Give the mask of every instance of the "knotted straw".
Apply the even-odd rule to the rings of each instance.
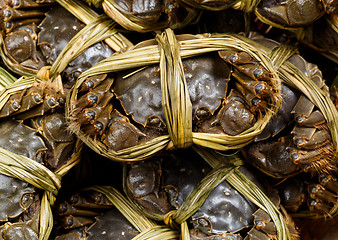
[[[256,135],[260,134],[273,115],[281,108],[281,84],[276,71],[268,56],[244,39],[236,35],[210,36],[212,37],[203,36],[183,35],[176,38],[171,29],[166,29],[161,35],[157,35],[156,39],[158,43],[152,41],[123,53],[114,55],[102,61],[88,70],[82,73],[75,84],[66,103],[66,116],[71,118],[71,114],[76,106],[79,89],[81,85],[88,77],[96,75],[120,71],[125,69],[142,67],[154,64],[159,64],[161,68],[161,79],[162,103],[169,134],[161,136],[144,143],[117,151],[108,148],[100,141],[87,135],[81,130],[76,133],[82,141],[98,153],[113,160],[120,161],[138,161],[144,159],[165,148],[180,147],[186,147],[191,145],[191,143],[219,150],[225,151],[231,149],[238,149],[246,145],[252,141]],[[181,60],[182,59],[206,53],[221,50],[226,50],[243,51],[247,53],[260,64],[268,72],[271,77],[270,81],[275,92],[271,97],[271,107],[264,116],[259,116],[255,124],[251,127],[240,134],[233,136],[222,134],[214,134],[195,132],[191,132],[192,128],[191,103],[186,86],[184,71]]]

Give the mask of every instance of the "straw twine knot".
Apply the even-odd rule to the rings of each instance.
[[[164,223],[168,226],[175,229],[179,229],[179,226],[178,225],[173,218],[173,216],[177,211],[178,210],[173,210],[171,211],[166,214],[165,213],[164,219]]]
[[[40,79],[45,80],[47,81],[50,80],[50,72],[51,66],[46,66],[42,67],[37,73],[37,77]]]

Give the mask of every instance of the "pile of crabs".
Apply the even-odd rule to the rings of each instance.
[[[68,240],[103,239],[257,240],[336,239],[338,234],[338,30],[338,3],[334,0],[288,0],[284,1],[256,0],[199,1],[195,0],[105,0],[101,1],[61,0],[0,0],[0,239],[45,239]]]

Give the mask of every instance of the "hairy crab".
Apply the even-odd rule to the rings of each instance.
[[[85,25],[74,16],[61,6],[55,6],[48,11],[45,18],[39,26],[40,31],[38,37],[38,44],[46,60],[47,64],[52,65],[70,40],[82,29]],[[84,52],[69,63],[63,72],[63,83],[66,79],[70,82],[68,85],[72,86],[80,74],[96,64],[100,61],[112,55],[114,52],[105,42],[99,42],[87,48]]]
[[[3,0],[0,2],[1,14],[1,49],[2,57],[6,59],[5,63],[13,68],[17,67],[27,71],[31,73],[38,70],[47,64],[41,52],[37,46],[38,31],[38,26],[44,17],[45,13],[54,1],[31,1],[23,0],[7,1]]]
[[[1,196],[5,198],[1,201],[4,205],[1,210],[2,222],[5,223],[1,228],[1,236],[5,239],[10,238],[24,237],[30,239],[38,239],[39,227],[39,222],[41,199],[40,191],[36,188],[24,181],[7,176],[1,175],[3,190],[5,190]],[[3,134],[1,141],[1,148],[5,149],[21,156],[27,157],[39,162],[44,165],[51,166],[55,169],[61,166],[57,161],[66,157],[69,150],[64,151],[64,147],[59,146],[57,153],[64,156],[55,156],[57,148],[51,152],[48,143],[50,143],[57,147],[55,140],[50,142],[43,142],[47,140],[42,136],[33,128],[28,126],[21,121],[11,119],[6,120],[2,120],[1,127],[1,134]],[[45,126],[44,128],[46,136],[51,137],[56,134],[48,132],[55,129]],[[65,140],[62,144],[68,144]],[[57,130],[57,135],[61,132]],[[24,144],[21,142],[27,142]],[[65,139],[63,135],[63,140]]]
[[[106,0],[98,1],[86,0],[90,5],[94,5],[96,7],[102,7],[105,13],[126,29],[139,32],[146,32],[164,29],[164,28],[169,27],[173,29],[181,28],[189,24],[195,23],[198,19],[200,15],[200,11],[185,4],[181,1],[174,1],[152,0],[147,2],[139,0]]]
[[[255,137],[255,141],[248,146],[243,152],[247,156],[247,160],[266,173],[275,177],[288,177],[303,171],[314,173],[328,173],[335,168],[337,157],[336,151],[334,148],[329,126],[323,114],[308,97],[291,87],[284,84],[282,90],[283,103],[281,108],[268,124],[261,134]],[[323,91],[324,96],[329,96],[328,86],[324,82],[321,72],[316,65],[306,62],[300,55],[294,54],[287,60],[300,70]],[[266,39],[257,40],[266,46],[271,47],[276,46],[277,43]]]
[[[174,134],[171,128],[176,127],[168,119],[169,113],[162,109],[168,99],[173,101],[174,97],[165,97],[161,86],[164,82],[163,72],[157,64],[141,66],[137,68],[121,67],[123,71],[110,72],[109,70],[100,71],[101,74],[92,74],[91,70],[96,71],[101,64],[105,65],[107,61],[112,61],[112,65],[114,60],[145,49],[157,47],[154,41],[145,41],[128,52],[115,55],[84,73],[73,89],[68,102],[67,115],[71,121],[71,129],[98,153],[107,151],[110,158],[118,160],[124,157],[120,155],[116,156],[116,152],[137,147],[138,145],[161,144],[161,148],[168,144],[167,139],[169,133],[171,138]],[[243,50],[223,50],[192,57],[182,60],[182,77],[186,85],[184,102],[187,100],[185,116],[187,120],[181,124],[189,124],[183,128],[190,130],[197,134],[207,134],[224,135],[220,138],[231,138],[242,133],[244,139],[246,134],[259,125],[258,121],[266,121],[277,105],[280,87],[275,80],[275,75],[250,54]],[[187,138],[186,143],[177,143],[173,140],[174,147],[190,146],[193,140]],[[196,36],[181,36],[182,42],[186,39],[198,39]],[[243,145],[230,147],[228,148],[238,148]],[[227,149],[217,145],[218,149]],[[188,132],[184,137],[189,138]],[[92,146],[94,141],[97,147]],[[174,69],[169,67],[168,71]]]
[[[197,154],[189,149],[185,149],[173,153],[155,157],[144,162],[136,163],[132,164],[126,178],[125,188],[128,196],[145,212],[151,216],[165,215],[174,210],[178,210],[189,198],[191,193],[198,184],[208,173],[211,169]],[[191,239],[269,239],[273,239],[276,230],[274,224],[268,214],[261,209],[259,209],[240,193],[225,181],[214,188],[200,207],[194,211],[189,219]],[[268,187],[262,179],[258,180],[254,173],[254,169],[249,169],[245,167],[240,167],[241,171],[267,193],[275,204],[279,205],[279,198],[276,191]]]
[[[307,216],[323,216],[328,217],[336,214],[338,189],[337,174],[331,173],[330,175],[326,174],[322,174],[313,178],[307,174],[301,174],[286,180],[276,186],[279,192],[283,206],[293,215],[302,217]]]
[[[27,26],[25,24],[26,19],[31,13],[29,8],[24,8],[21,10],[23,13],[20,18],[16,19],[18,26],[14,27],[5,31],[2,49],[3,53],[5,59],[11,59],[5,61],[9,68],[20,74],[35,74],[43,67],[47,65],[52,65],[70,40],[86,25],[83,23],[61,6],[55,4],[47,8],[45,4],[39,3],[39,5],[45,6],[41,12],[38,19],[34,19],[34,23]],[[68,81],[69,89],[80,73],[88,69],[103,59],[112,55],[114,51],[103,42],[99,42],[91,46],[80,55],[68,64],[63,73],[64,82]],[[9,24],[6,19],[5,26]],[[7,10],[2,11],[5,14]]]

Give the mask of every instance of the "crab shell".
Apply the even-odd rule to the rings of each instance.
[[[194,115],[198,115],[203,111],[207,111],[207,114],[213,114],[220,105],[223,98],[226,93],[228,82],[230,79],[230,67],[214,53],[192,58],[183,60],[185,75],[192,105],[192,110]],[[126,113],[131,116],[137,122],[145,126],[149,123],[151,117],[159,118],[162,123],[165,124],[165,118],[162,108],[160,84],[160,69],[156,66],[148,66],[145,70],[136,73],[125,79],[122,77],[128,74],[125,72],[118,73],[114,87],[114,91],[121,103]],[[127,72],[133,72],[133,70]]]
[[[37,232],[36,229],[33,229],[28,222],[17,222],[19,223],[10,224],[12,223],[7,223],[4,225],[0,227],[0,238],[3,239],[23,239],[38,240],[39,237]]]
[[[314,173],[318,173],[331,171],[336,163],[336,152],[333,147],[328,125],[323,115],[307,97],[295,89],[286,85],[282,85],[282,96],[283,98],[282,107],[279,111],[270,121],[261,134],[255,137],[255,142],[249,144],[243,151],[248,161],[269,175],[276,177],[287,177],[306,171]],[[323,79],[321,72],[316,65],[306,62],[299,54],[293,54],[288,60],[314,82],[317,86],[323,90],[323,93],[328,95],[328,88]],[[277,43],[271,40],[260,38],[254,38],[257,42],[271,48],[277,47]]]
[[[95,239],[99,238],[103,240],[107,239],[111,239],[113,238],[119,240],[124,240],[131,239],[140,233],[124,218],[124,217],[117,209],[113,209],[101,215],[101,216],[97,217],[96,221],[93,225],[89,227],[87,231],[88,235],[88,240]]]
[[[179,208],[191,192],[203,178],[211,169],[198,155],[189,149],[185,149],[169,155],[165,155],[155,160],[149,159],[143,163],[137,163],[133,165],[128,174],[126,182],[127,193],[134,202],[141,206],[144,211],[154,213],[165,214],[171,210]],[[236,233],[244,228],[247,232],[253,225],[253,213],[257,210],[256,206],[240,194],[225,181],[211,191],[211,193],[201,207],[193,215],[189,221],[197,230],[209,234],[215,234]],[[264,186],[252,171],[244,168],[240,168],[248,177],[261,187]]]
[[[327,217],[327,215],[334,215],[337,204],[338,198],[337,196],[338,190],[337,173],[326,174],[322,174],[318,176],[310,176],[306,173],[287,179],[276,186],[279,192],[283,206],[291,213],[297,216],[305,216]]]
[[[42,140],[33,129],[27,127],[23,124],[14,120],[8,120],[0,122],[0,134],[3,136],[0,140],[0,147],[4,148],[17,154],[19,154],[41,162],[42,160],[39,152],[47,148]],[[34,201],[35,191],[34,187],[27,183],[20,180],[1,175],[1,202],[3,206],[1,212],[1,221],[6,221],[10,218],[15,218],[27,210]]]
[[[180,1],[152,0],[145,2],[141,0],[115,0],[113,1],[103,1],[102,6],[107,15],[109,16],[126,29],[139,32],[146,32],[163,29],[167,27],[176,28],[180,28],[189,24],[193,23],[198,19],[200,11],[187,5]],[[95,1],[88,0],[88,2],[93,2]]]
[[[114,74],[92,76],[85,79],[79,85],[79,93],[76,100],[71,103],[73,109],[70,113],[72,121],[71,128],[74,132],[83,134],[100,141],[110,150],[116,151],[147,142],[159,136],[168,134],[163,108],[163,102],[161,90],[160,71],[156,64],[139,69],[134,69],[118,72]],[[230,50],[210,53],[185,59],[182,62],[189,95],[192,106],[192,128],[194,132],[218,134],[237,135],[253,126],[256,120],[256,116],[263,116],[272,105],[274,94],[276,90],[270,75],[248,52]],[[231,80],[233,89],[229,92],[228,85]],[[144,42],[136,47],[145,46],[150,42]]]
[[[325,13],[321,1],[317,0],[305,0],[307,1],[290,0],[283,2],[279,1],[261,0],[255,10],[256,15],[258,16],[261,21],[280,28],[297,28],[306,26],[311,24]]]
[[[38,37],[38,44],[48,64],[52,65],[57,57],[66,46],[67,44],[85,25],[74,16],[61,6],[53,6],[46,14],[46,16],[39,26],[40,31]],[[74,82],[81,73],[96,64],[100,61],[112,55],[114,51],[104,43],[96,43],[87,49],[79,56],[68,64],[67,68],[64,71],[66,76],[70,81]]]
[[[90,225],[84,229],[83,228],[73,229],[67,233],[60,235],[55,238],[57,240],[83,240],[100,239],[104,240],[107,239],[128,240],[134,237],[140,233],[124,218],[124,216],[116,209],[112,209],[95,217],[95,222]]]

